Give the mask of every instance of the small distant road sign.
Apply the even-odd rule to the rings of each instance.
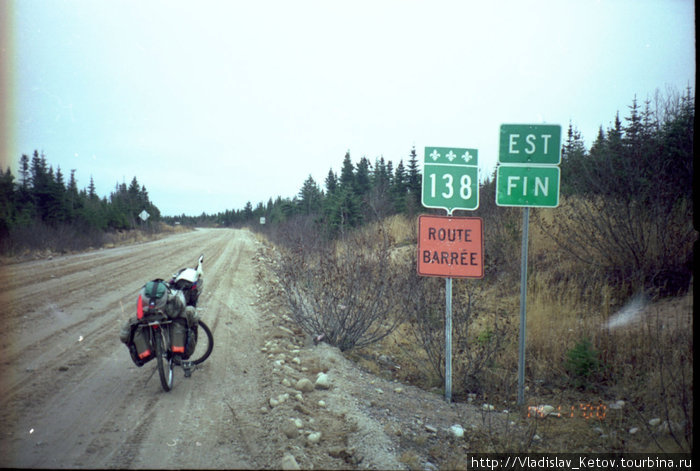
[[[145,222],[150,216],[150,215],[146,210],[142,210],[142,211],[139,215],[140,218]]]
[[[422,203],[424,207],[445,209],[450,215],[454,209],[472,210],[478,209],[479,197],[478,184],[479,180],[478,167],[478,149],[434,147],[425,147],[424,168],[422,180]]]
[[[482,278],[484,274],[483,259],[483,219],[474,217],[459,217],[420,215],[419,220],[418,257],[417,271],[419,275],[452,278]]]

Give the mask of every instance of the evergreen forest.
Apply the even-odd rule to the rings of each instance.
[[[92,178],[88,187],[79,191],[75,175],[75,170],[71,170],[68,182],[60,167],[55,170],[48,162],[46,156],[35,150],[31,159],[24,153],[20,159],[19,180],[14,176],[9,167],[4,171],[0,170],[0,253],[17,253],[22,251],[48,248],[59,251],[80,250],[89,247],[98,247],[102,245],[105,233],[138,229],[153,229],[153,223],[160,220],[160,211],[150,200],[146,189],[134,176],[128,186],[124,183],[117,183],[108,198],[98,196]],[[138,215],[145,210],[150,217],[144,222]]]

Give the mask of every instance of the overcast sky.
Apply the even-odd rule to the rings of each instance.
[[[695,9],[693,0],[414,1],[410,0],[330,1],[130,1],[14,1],[0,0],[3,81],[2,166],[9,162],[16,177],[20,155],[38,150],[67,176],[75,168],[79,188],[86,188],[92,175],[100,196],[108,196],[116,184],[137,178],[164,215],[214,213],[277,197],[294,197],[310,174],[322,188],[329,168],[337,172],[348,149],[354,164],[362,157],[406,162],[413,145],[422,159],[425,146],[478,148],[481,174],[491,174],[497,162],[499,126],[504,123],[560,123],[565,133],[571,121],[590,145],[601,125],[607,129],[618,111],[623,119],[635,95],[640,102],[669,87],[681,92],[695,84]]]

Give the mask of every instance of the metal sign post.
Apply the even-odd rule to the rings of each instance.
[[[500,130],[499,153],[496,187],[496,204],[500,206],[523,206],[523,222],[521,268],[520,313],[520,326],[517,403],[521,406],[524,402],[524,386],[525,364],[527,273],[529,218],[530,207],[554,208],[559,205],[560,170],[558,166],[561,160],[561,126],[541,124],[502,124]]]
[[[526,206],[523,210],[523,226],[521,258],[521,279],[520,302],[520,326],[519,349],[518,378],[518,384],[517,401],[518,405],[524,404],[524,382],[525,360],[526,320],[526,305],[527,283],[527,269],[528,247],[529,217],[530,208]]]
[[[417,270],[419,275],[445,277],[445,295],[446,299],[445,318],[445,395],[446,401],[451,402],[452,384],[452,278],[482,278],[484,274],[483,259],[483,219],[476,217],[451,217],[451,211],[445,216],[419,215],[418,256]]]
[[[446,300],[445,323],[445,399],[448,403],[451,402],[452,392],[452,278],[446,278],[445,282]]]
[[[452,278],[448,276],[445,280],[446,305],[445,314],[445,399],[450,404],[452,395]],[[448,209],[447,216],[451,216],[453,211],[449,210]]]

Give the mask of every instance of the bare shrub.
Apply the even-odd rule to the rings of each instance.
[[[440,378],[444,378],[444,363],[445,341],[444,337],[445,295],[444,281],[437,278],[420,277],[416,276],[415,289],[411,292],[412,302],[409,308],[408,315],[413,328],[412,333],[417,341],[417,345],[423,349],[427,356],[427,367]],[[461,317],[461,307],[453,305],[453,316],[458,313],[455,317]]]
[[[324,233],[324,229],[317,223],[314,215],[295,215],[295,216],[276,223],[255,227],[256,231],[263,233],[271,241],[278,245],[306,252],[314,252],[319,244],[324,243],[327,238]]]
[[[10,230],[7,238],[3,245],[3,249],[8,253],[18,254],[26,251],[47,250],[57,253],[64,253],[72,251],[83,250],[89,247],[98,247],[103,245],[105,234],[97,229],[84,229],[74,225],[62,225],[52,226],[38,221],[28,225],[15,227]]]
[[[411,285],[405,281],[410,277],[404,270],[396,268],[391,256],[391,240],[380,225],[375,228],[352,232],[338,241],[328,241],[315,232],[292,235],[276,266],[276,273],[284,290],[284,295],[295,320],[304,331],[315,336],[322,336],[323,341],[338,347],[343,351],[372,344],[386,337],[403,321]]]
[[[575,196],[563,199],[561,207],[557,210],[560,217],[550,222],[543,219],[537,219],[544,232],[554,240],[569,254],[577,260],[593,267],[604,268],[617,283],[645,284],[658,289],[667,295],[673,295],[686,290],[692,248],[697,236],[693,226],[687,201],[681,198],[668,207],[653,207],[631,200],[596,197],[585,198]]]
[[[488,315],[485,310],[479,310],[479,302],[482,297],[482,288],[478,283],[471,280],[453,280],[452,317],[452,342],[454,387],[457,393],[482,391],[484,384],[483,375],[501,350],[505,338],[506,320],[494,315]],[[427,354],[428,367],[442,379],[444,379],[445,363],[445,281],[441,278],[416,277],[412,285],[408,314],[417,343]]]

